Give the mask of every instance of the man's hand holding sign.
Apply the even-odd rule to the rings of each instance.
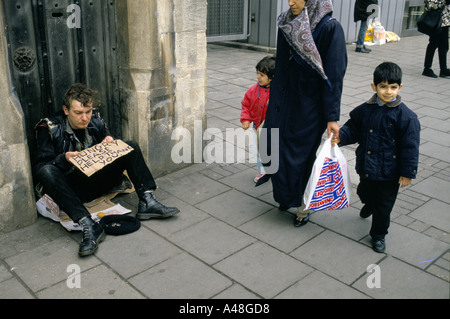
[[[108,135],[102,142],[80,152],[67,152],[65,157],[86,175],[90,176],[112,162],[133,150],[133,148],[119,139],[115,140]]]

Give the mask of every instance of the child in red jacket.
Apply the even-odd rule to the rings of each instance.
[[[256,65],[257,77],[258,83],[248,89],[241,103],[242,107],[240,122],[242,123],[242,128],[246,130],[250,127],[250,123],[253,123],[254,139],[254,153],[257,160],[258,172],[254,180],[255,184],[265,173],[259,154],[257,146],[257,136],[256,131],[265,119],[270,90],[270,83],[274,77],[275,63],[275,57],[271,56],[266,56]]]

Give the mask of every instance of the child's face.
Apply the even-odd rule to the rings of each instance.
[[[403,85],[402,84],[394,83],[389,84],[387,81],[384,81],[375,86],[374,82],[371,84],[372,88],[376,93],[381,104],[385,104],[392,101],[396,98],[400,91]]]
[[[268,86],[270,84],[271,80],[266,74],[259,71],[257,71],[257,79],[260,86]]]

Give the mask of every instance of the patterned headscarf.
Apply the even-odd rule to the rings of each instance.
[[[280,15],[278,19],[278,26],[282,31],[293,50],[316,71],[319,73],[322,78],[326,80],[328,79],[324,71],[321,58],[312,35],[322,18],[333,11],[332,0],[306,0],[306,4],[301,13],[297,16],[294,15],[290,9]]]

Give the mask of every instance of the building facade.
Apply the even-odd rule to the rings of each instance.
[[[289,8],[287,0],[208,0],[208,7],[207,36],[209,42],[238,40],[249,44],[275,48],[276,44],[277,29],[276,22],[278,15]],[[387,31],[393,31],[401,37],[414,35],[418,34],[416,23],[424,9],[424,0],[379,0],[379,9],[374,13],[374,17],[378,18]],[[353,21],[353,12],[355,0],[333,0],[334,10],[333,16],[340,21],[344,29],[347,43],[355,42],[360,24]]]

